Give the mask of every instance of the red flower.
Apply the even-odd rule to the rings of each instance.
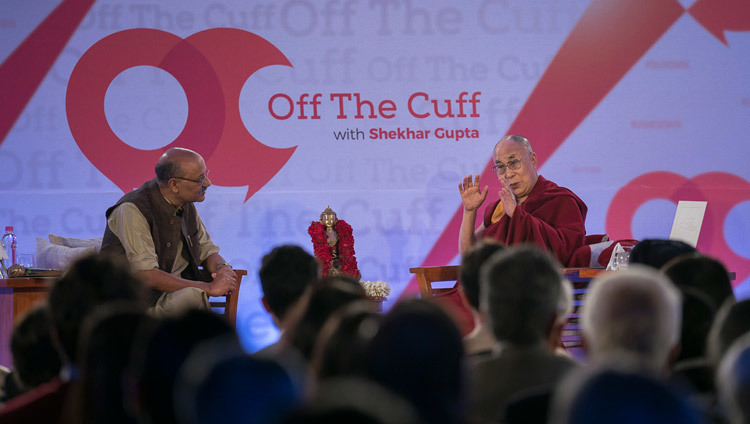
[[[355,255],[353,234],[351,226],[343,220],[339,219],[334,228],[338,236],[337,248],[342,274],[356,278],[360,278],[357,262]],[[326,277],[329,273],[333,256],[332,257],[331,249],[327,242],[327,236],[325,232],[325,227],[321,222],[313,221],[308,228],[308,232],[311,236],[315,255],[322,265],[322,274]]]

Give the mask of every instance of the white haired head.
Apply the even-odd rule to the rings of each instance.
[[[681,298],[678,290],[667,278],[655,270],[635,265],[626,270],[610,273],[601,278],[593,280],[585,298],[581,325],[587,349],[592,361],[596,363],[631,368],[660,375],[666,368],[671,354],[679,340],[681,324]]]

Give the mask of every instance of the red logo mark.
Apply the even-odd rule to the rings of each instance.
[[[128,192],[153,176],[153,165],[164,151],[175,146],[190,148],[202,154],[211,172],[211,180],[221,186],[248,186],[245,202],[273,177],[290,158],[296,147],[281,149],[271,148],[259,142],[244,126],[239,113],[239,97],[243,84],[255,71],[270,65],[292,66],[284,55],[268,41],[254,34],[237,29],[217,28],[199,32],[184,39],[164,31],[149,29],[134,29],[117,32],[97,42],[84,54],[74,68],[68,84],[66,103],[68,120],[73,137],[88,159],[123,191]],[[121,72],[132,66],[152,65],[168,72],[183,86],[188,102],[188,115],[185,128],[172,143],[159,149],[142,150],[131,147],[120,140],[110,128],[104,113],[104,98],[111,81]]]
[[[689,8],[688,13],[708,31],[724,44],[729,45],[724,35],[725,31],[750,31],[750,1],[744,0],[698,0]]]
[[[655,199],[666,199],[676,204],[679,200],[708,201],[708,203],[699,241],[697,247],[699,251],[706,252],[711,251],[713,256],[721,257],[725,262],[730,263],[737,275],[735,283],[741,282],[750,275],[750,260],[736,254],[729,246],[724,235],[724,223],[731,209],[738,204],[750,200],[750,183],[735,175],[721,172],[704,173],[689,179],[681,175],[664,171],[646,173],[632,180],[617,192],[610,205],[606,219],[606,229],[609,234],[615,234],[617,238],[633,238],[631,228],[632,220],[637,210],[646,202]]]

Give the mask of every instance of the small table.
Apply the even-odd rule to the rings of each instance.
[[[50,286],[58,277],[59,275],[27,277],[17,277],[5,279],[0,279],[0,364],[10,368],[12,364],[12,357],[10,353],[10,339],[15,321],[29,309],[37,303],[47,298]]]

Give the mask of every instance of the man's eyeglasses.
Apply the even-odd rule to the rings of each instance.
[[[205,172],[200,178],[196,180],[182,177],[174,177],[172,178],[179,179],[180,179],[193,182],[198,183],[201,185],[203,185],[205,181],[209,174],[209,170],[206,170]]]
[[[507,162],[507,164],[495,164],[492,168],[494,172],[498,175],[502,175],[505,173],[506,167],[511,170],[516,170],[520,169],[520,163],[532,152],[526,153],[526,155],[519,159],[513,159]]]

